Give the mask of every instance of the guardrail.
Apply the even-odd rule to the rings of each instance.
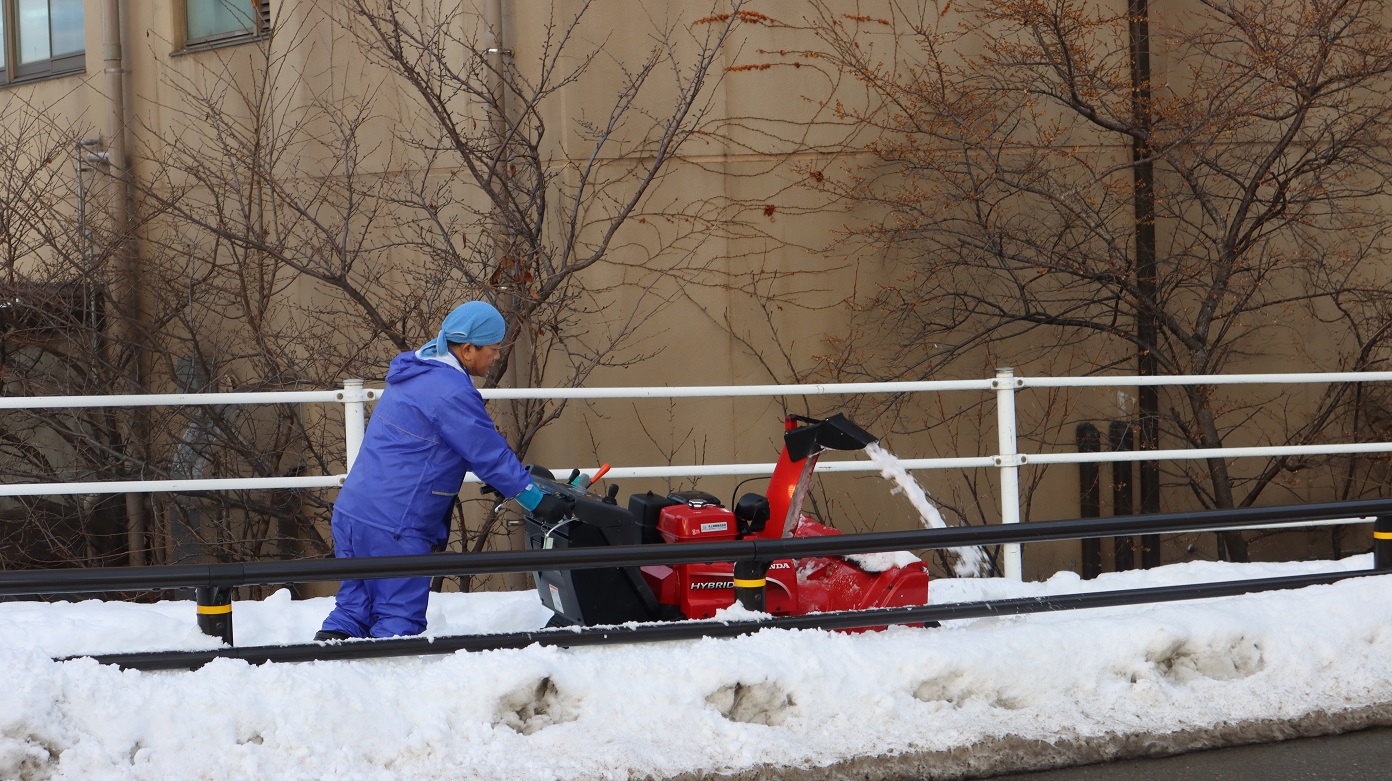
[[[1262,523],[1281,525],[1333,518],[1355,518],[1374,523],[1374,566],[1370,569],[1177,586],[1164,586],[1040,597],[766,617],[729,621],[694,621],[455,636],[439,638],[394,638],[280,646],[223,647],[211,650],[101,654],[95,660],[137,670],[191,670],[218,658],[240,658],[255,664],[277,661],[335,660],[506,649],[532,645],[583,646],[741,635],[766,629],[850,629],[897,624],[917,624],[974,618],[1221,597],[1333,583],[1363,576],[1392,574],[1392,499],[1215,512],[1175,512],[1171,514],[944,529],[714,543],[678,543],[545,551],[510,551],[482,554],[443,554],[363,560],[332,560],[196,567],[152,568],[161,587],[200,586],[200,592],[228,594],[224,639],[231,636],[230,587],[247,583],[295,582],[307,578],[373,578],[608,567],[705,561],[769,561],[813,555],[840,555],[901,549],[932,550],[964,546],[1077,539],[1115,535],[1124,528],[1136,533],[1208,532]],[[0,594],[33,593],[64,580],[64,590],[73,585],[61,572],[0,574]],[[79,591],[135,586],[135,575],[127,568],[92,572]]]
[[[783,385],[593,388],[483,389],[485,399],[609,399],[845,395],[972,391],[995,394],[998,453],[985,456],[945,458],[906,458],[899,461],[905,469],[992,468],[1000,470],[1000,511],[1003,524],[1020,522],[1019,468],[1034,465],[1127,461],[1180,460],[1311,454],[1346,454],[1392,452],[1392,442],[1080,453],[1020,453],[1016,425],[1016,394],[1030,388],[1134,387],[1139,386],[1390,382],[1392,372],[1161,376],[1039,377],[1017,376],[1012,369],[1002,368],[990,379],[908,382]],[[43,397],[0,397],[0,409],[290,403],[335,403],[344,405],[346,466],[350,469],[359,451],[365,429],[366,404],[382,397],[386,390],[366,388],[362,380],[347,380],[341,390],[238,393]],[[341,485],[346,474],[292,477],[0,484],[0,496],[333,487]],[[773,463],[613,467],[608,474],[610,478],[687,477],[770,474]],[[879,467],[866,461],[822,461],[816,470],[823,473],[877,471]],[[1018,580],[1022,577],[1019,543],[1008,543],[1002,551],[1004,576]],[[574,467],[552,470],[567,474]],[[465,482],[478,482],[471,474]]]
[[[1182,512],[1018,524],[959,527],[793,538],[654,544],[545,550],[438,553],[416,556],[170,565],[162,566],[0,571],[0,596],[211,587],[218,588],[331,580],[514,573],[541,570],[714,562],[752,562],[801,557],[1071,540],[1113,536],[1124,529],[1133,534],[1210,531],[1258,526],[1304,525],[1312,521],[1339,519],[1367,523],[1385,517],[1392,523],[1392,498],[1356,501],[1195,512]]]
[[[217,658],[237,658],[255,662],[340,659],[522,647],[533,643],[570,646],[741,634],[765,628],[808,628],[837,629],[920,623],[952,619],[1205,598],[1337,582],[1346,578],[1392,573],[1392,499],[1063,521],[816,537],[700,543],[677,543],[533,551],[515,551],[353,559],[12,572],[0,573],[0,595],[198,587],[200,626],[229,642],[228,647],[206,651],[162,651],[95,656],[98,661],[138,669],[195,668]],[[567,628],[510,634],[373,640],[241,648],[231,646],[231,590],[235,586],[346,578],[364,579],[613,567],[719,561],[771,563],[775,559],[1060,540],[1113,536],[1119,533],[1163,533],[1222,530],[1254,525],[1298,524],[1343,517],[1374,522],[1374,567],[1368,570],[1034,598],[785,616],[726,622],[692,621],[619,627]],[[220,604],[204,605],[212,594]],[[218,621],[203,621],[210,611]]]

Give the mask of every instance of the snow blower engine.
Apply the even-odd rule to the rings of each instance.
[[[747,607],[782,615],[927,604],[928,576],[925,564],[906,555],[874,554],[867,556],[832,556],[777,560],[769,563],[700,563],[533,572],[540,599],[556,613],[548,626],[587,625],[708,618],[739,600]],[[877,439],[840,414],[822,420],[790,415],[785,420],[784,445],[766,494],[746,493],[729,510],[713,495],[700,491],[681,491],[661,496],[651,492],[630,495],[626,508],[617,505],[618,486],[611,484],[606,496],[596,496],[587,487],[607,470],[607,465],[591,478],[577,472],[561,483],[545,469],[530,467],[538,488],[573,500],[575,511],[554,525],[528,515],[524,520],[530,550],[647,544],[676,544],[758,538],[814,537],[841,533],[802,514],[802,507],[816,462],[824,450],[861,450]]]

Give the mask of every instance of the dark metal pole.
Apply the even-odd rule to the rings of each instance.
[[[1100,485],[1100,467],[1098,463],[1079,463],[1080,497],[1080,518],[1095,518],[1101,516]],[[1081,578],[1090,579],[1097,577],[1102,572],[1102,546],[1100,538],[1081,539]],[[1101,431],[1090,422],[1078,423],[1076,431],[1077,449],[1079,453],[1099,453],[1101,446]]]
[[[1112,470],[1113,516],[1128,516],[1134,513],[1134,487],[1133,483],[1134,467],[1132,462],[1126,461],[1112,462]],[[1134,551],[1134,541],[1132,535],[1124,535],[1113,538],[1114,563],[1115,571],[1127,571],[1135,568]],[[1134,440],[1132,427],[1127,421],[1113,421],[1109,426],[1109,447],[1114,452],[1130,451],[1134,449]]]
[[[1380,515],[1375,518],[1373,529],[1374,542],[1373,546],[1374,552],[1374,569],[1380,571],[1392,570],[1392,515]]]
[[[1156,248],[1154,170],[1149,143],[1151,121],[1151,80],[1147,0],[1129,0],[1129,17],[1133,121],[1136,132],[1132,135],[1136,269],[1137,292],[1136,333],[1138,348],[1138,375],[1153,376],[1159,373],[1155,354],[1158,338],[1158,268]],[[1139,450],[1158,450],[1159,396],[1158,387],[1145,385],[1138,388],[1139,424]],[[1160,513],[1160,490],[1159,463],[1153,460],[1139,462],[1141,514]],[[1149,568],[1159,564],[1159,536],[1150,535],[1142,538],[1142,566]]]
[[[771,562],[763,561],[740,561],[734,563],[733,582],[735,596],[740,605],[750,611],[765,612],[766,575]]]
[[[204,634],[220,638],[226,644],[233,645],[232,589],[227,587],[211,586],[196,587],[197,622],[200,629]]]

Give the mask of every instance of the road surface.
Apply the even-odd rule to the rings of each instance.
[[[1282,742],[1212,750],[1150,760],[1135,760],[1031,773],[995,777],[995,781],[1210,781],[1378,781],[1392,780],[1392,728],[1376,728],[1337,736],[1299,739]]]

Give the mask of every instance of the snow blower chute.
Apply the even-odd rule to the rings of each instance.
[[[708,618],[736,602],[736,585],[745,594],[762,595],[762,604],[747,605],[775,615],[784,615],[927,604],[929,575],[923,562],[873,564],[890,556],[780,558],[764,566],[753,563],[701,563],[533,572],[540,599],[556,613],[550,625],[607,625],[627,622]],[[785,418],[784,445],[766,494],[746,493],[728,509],[713,495],[700,491],[683,491],[660,496],[651,492],[630,495],[626,509],[618,505],[616,484],[602,498],[586,490],[590,480],[579,474],[562,483],[544,469],[531,468],[539,488],[574,500],[574,513],[554,525],[528,515],[525,520],[529,549],[547,549],[646,544],[675,544],[755,538],[805,537],[841,534],[801,513],[816,461],[824,450],[861,450],[877,439],[840,414],[822,420],[790,415]]]

